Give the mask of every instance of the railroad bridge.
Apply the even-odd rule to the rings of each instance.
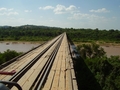
[[[64,33],[60,35],[49,41],[44,43],[25,53],[1,65],[0,66],[0,76],[1,88],[4,88],[4,90],[45,90],[78,90],[78,88],[74,70],[72,57],[73,58],[74,58],[78,57],[74,54],[74,46],[69,43],[66,33]],[[4,86],[6,85],[7,87]]]

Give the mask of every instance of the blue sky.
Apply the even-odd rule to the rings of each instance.
[[[66,28],[89,28],[96,29],[94,28],[104,29],[108,29],[106,30],[113,29],[119,29],[120,31],[120,0],[0,0],[0,26],[6,25],[17,26],[29,24],[30,25],[39,25],[52,26]]]

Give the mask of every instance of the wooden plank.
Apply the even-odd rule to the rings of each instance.
[[[66,71],[66,90],[73,90],[72,82],[71,78],[70,67],[68,67],[68,69]]]
[[[37,75],[39,74],[40,70],[34,70],[34,71],[31,75],[26,81],[24,84],[25,85],[22,85],[23,90],[29,90],[35,80]],[[27,86],[27,87],[26,88],[26,86]]]
[[[62,51],[60,46],[59,53],[60,51],[59,55],[59,59],[55,72],[56,70],[55,75],[53,81],[53,83],[51,89],[52,90],[57,90],[58,89],[59,81],[60,73],[61,67],[60,69],[61,65],[62,61],[61,63],[61,58],[62,52],[61,54]]]
[[[55,70],[57,66],[59,59],[59,53],[57,53],[56,57],[50,72],[48,76],[47,80],[44,86],[43,90],[50,90],[52,86],[53,80],[55,74]]]
[[[28,78],[29,78],[34,71],[35,70],[30,70],[25,74],[28,74],[23,76],[25,77],[21,77],[23,78],[19,80],[18,83],[22,88],[22,89],[24,90],[26,89],[23,89],[22,85],[23,86],[25,82],[29,80]],[[13,87],[12,90],[16,90],[17,89]]]
[[[61,71],[60,76],[59,85],[58,90],[65,90],[65,80],[64,75],[65,77],[65,72],[63,71]]]
[[[50,73],[46,82],[45,85],[42,90],[50,90],[52,86],[53,79],[55,74],[55,71],[51,70],[53,71],[50,71]]]
[[[78,90],[78,86],[76,80],[73,80],[73,90]]]
[[[59,86],[58,90],[65,90],[65,55],[64,57],[65,53],[64,43],[63,42],[62,49],[63,51],[61,57],[61,62],[62,64],[60,68],[61,68],[60,77],[59,82]]]
[[[50,49],[42,56],[42,58],[39,59],[39,60],[37,61],[37,63],[35,63],[35,65],[33,65],[33,67],[31,69],[33,69],[34,71],[33,74],[29,77],[29,79],[26,81],[26,83],[22,86],[24,90],[26,90],[26,85],[29,90],[33,82],[34,82],[35,79],[35,80],[39,73],[39,74],[45,64],[48,61],[48,58],[49,58],[54,48],[53,47],[55,47],[56,44],[53,45]],[[39,64],[38,63],[39,63]]]
[[[43,68],[44,64],[47,62],[48,59],[48,57],[47,58],[43,58],[43,60],[40,59],[40,60],[39,59],[37,63],[35,63],[35,65],[30,70],[34,70],[30,77],[28,78],[28,80],[24,83],[24,85],[21,86],[23,87],[24,90],[26,90],[26,85],[28,89],[30,88],[33,82],[33,83],[37,76],[37,77],[41,70],[42,70],[42,68]],[[27,77],[27,74],[26,74]],[[23,79],[21,78],[21,79]],[[25,76],[25,75],[24,75]],[[22,81],[22,80],[21,80]],[[20,85],[21,85],[21,84]]]
[[[27,81],[28,81],[30,76],[35,72],[33,71],[35,70],[31,69],[18,81],[19,85],[23,86],[26,82]]]

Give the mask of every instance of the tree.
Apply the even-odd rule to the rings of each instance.
[[[78,46],[78,51],[79,51],[82,58],[92,58],[99,57],[99,58],[104,56],[105,54],[105,53],[104,49],[97,44],[93,43],[92,44],[88,44],[78,45],[77,48]]]

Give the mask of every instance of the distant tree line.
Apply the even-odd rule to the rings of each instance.
[[[120,41],[120,31],[118,30],[112,30],[114,29],[109,30],[105,30],[91,29],[66,29],[64,30],[68,32],[68,34],[73,41],[78,41],[87,42],[96,41],[100,41],[113,42],[113,41],[118,42]]]
[[[40,26],[42,27],[38,26],[26,25],[25,26],[15,27],[11,27],[3,28],[5,27],[0,27],[0,41],[9,40],[13,40],[30,41],[46,41],[53,38],[54,37],[64,32],[68,33],[67,34],[72,40],[73,41],[79,42],[80,41],[84,42],[101,41],[111,42],[115,42],[119,43],[120,41],[120,31],[118,30],[110,29],[112,30],[100,30],[96,28],[97,29],[81,29],[67,28],[63,29],[63,28],[50,27]]]
[[[51,28],[45,27],[47,28],[40,27],[42,28],[36,27],[27,27],[23,26],[25,27],[12,27],[4,28],[0,28],[0,39],[1,41],[8,40],[14,40],[29,41],[45,41],[50,39],[62,33],[57,29],[57,31],[55,28]]]

